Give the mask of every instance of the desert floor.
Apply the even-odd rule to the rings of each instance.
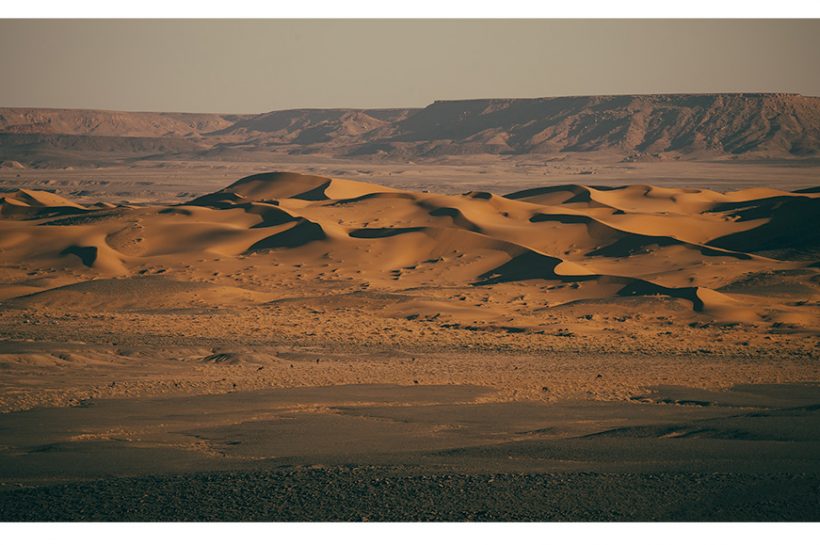
[[[816,185],[819,167],[811,163],[608,163],[569,156],[559,161],[517,164],[514,158],[461,164],[365,165],[319,158],[260,163],[149,163],[99,169],[0,170],[0,390],[0,520],[820,520],[820,340],[817,191],[795,192]],[[281,174],[235,181],[253,173],[286,170],[309,175]]]
[[[622,155],[567,153],[542,156],[455,156],[421,162],[356,160],[312,154],[308,155],[278,154],[269,153],[257,162],[245,161],[238,162],[197,160],[131,160],[99,167],[81,166],[58,168],[0,168],[0,187],[9,190],[22,187],[57,191],[74,199],[127,200],[134,202],[174,202],[219,189],[245,176],[261,172],[285,171],[358,180],[400,188],[445,193],[460,193],[466,191],[490,191],[500,194],[546,185],[574,184],[611,185],[645,184],[725,190],[755,187],[775,187],[787,190],[816,186],[820,175],[820,162],[811,158],[797,160],[757,159],[652,161],[624,162]]]

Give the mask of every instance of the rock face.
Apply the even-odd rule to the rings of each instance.
[[[162,113],[144,112],[124,112],[96,110],[33,108],[0,108],[0,132],[10,134],[39,134],[88,135],[118,137],[179,137],[194,136],[222,129],[240,121],[249,116],[238,116],[214,114]]]
[[[439,101],[421,109],[310,109],[277,111],[256,115],[107,112],[90,110],[0,109],[0,157],[24,153],[36,159],[39,152],[53,157],[58,149],[99,154],[103,149],[135,157],[179,156],[238,159],[262,151],[413,158],[476,154],[540,154],[590,152],[617,154],[627,159],[740,155],[749,157],[792,158],[816,156],[820,147],[820,98],[789,94],[752,94],[641,95]]]
[[[505,152],[509,153],[614,151],[630,154],[673,152],[687,153],[714,152],[725,154],[765,153],[778,156],[815,155],[820,145],[820,98],[795,95],[773,94],[721,94],[704,95],[600,96],[503,100],[499,99],[437,102],[398,124],[392,140],[396,142],[437,142],[439,152]]]

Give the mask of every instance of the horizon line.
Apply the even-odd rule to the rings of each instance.
[[[39,110],[82,111],[143,114],[221,115],[255,116],[278,112],[301,111],[357,111],[380,110],[423,110],[435,104],[451,102],[512,101],[529,101],[583,98],[651,97],[717,96],[733,96],[766,97],[789,96],[809,98],[820,98],[820,96],[802,94],[798,92],[778,91],[732,91],[728,92],[678,92],[632,93],[562,95],[525,97],[489,97],[446,99],[436,99],[423,106],[354,107],[337,106],[331,107],[324,107],[318,106],[285,108],[254,112],[242,113],[210,111],[156,110],[137,110],[106,108],[34,106],[0,106],[0,110]]]

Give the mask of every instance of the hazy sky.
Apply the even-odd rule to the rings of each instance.
[[[167,111],[250,113],[298,107],[368,107],[423,106],[437,99],[683,92],[778,91],[820,96],[820,20],[788,21],[550,21],[535,20],[475,21],[298,21],[276,20],[236,21],[55,21],[1,20],[0,25],[0,106],[25,106]]]

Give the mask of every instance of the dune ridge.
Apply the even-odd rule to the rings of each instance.
[[[24,189],[0,196],[0,228],[5,297],[51,293],[76,283],[105,278],[122,279],[160,274],[179,282],[187,281],[223,285],[225,270],[243,266],[245,273],[230,274],[230,286],[264,294],[269,281],[309,282],[321,290],[347,281],[374,293],[405,294],[420,290],[451,289],[491,291],[506,286],[532,296],[535,308],[611,304],[634,299],[687,302],[692,315],[719,322],[788,322],[800,327],[817,327],[817,289],[799,294],[798,301],[767,298],[765,292],[722,293],[727,287],[786,271],[805,278],[804,285],[818,286],[818,193],[759,189],[729,193],[650,186],[601,187],[581,185],[536,188],[502,196],[483,191],[452,195],[408,191],[362,182],[285,172],[270,172],[245,177],[219,191],[171,206],[81,206],[55,194]],[[455,306],[484,319],[491,304],[455,302]],[[52,283],[32,284],[19,276],[22,271],[35,276],[50,272]],[[504,305],[488,312],[501,317]],[[412,315],[412,301],[401,306]]]

